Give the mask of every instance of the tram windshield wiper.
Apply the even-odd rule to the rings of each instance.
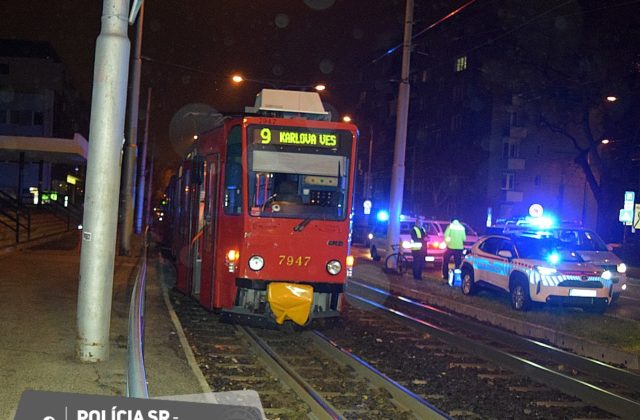
[[[293,228],[294,231],[299,232],[301,231],[308,225],[312,218],[312,215],[311,215],[307,217],[297,225]]]

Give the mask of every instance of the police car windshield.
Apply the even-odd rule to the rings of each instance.
[[[573,251],[563,246],[561,242],[554,238],[550,237],[515,237],[514,240],[520,258],[542,260],[550,260],[554,255],[558,261],[573,262],[582,262],[582,259]]]
[[[603,240],[593,231],[578,229],[554,229],[553,236],[561,242],[564,247],[579,251],[601,251],[605,252],[609,250]]]

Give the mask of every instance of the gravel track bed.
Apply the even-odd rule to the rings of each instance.
[[[581,418],[613,418],[615,417],[595,407],[591,407],[571,396],[565,395],[520,375],[516,375],[462,350],[451,346],[424,333],[400,325],[374,312],[347,305],[343,320],[333,329],[323,332],[332,340],[365,360],[384,373],[455,418],[514,418],[518,419]]]
[[[323,334],[454,418],[473,419],[504,419],[563,419],[614,418],[610,414],[535,382],[524,376],[514,374],[424,333],[391,321],[378,313],[346,305],[343,319],[323,330]],[[213,392],[250,389],[258,392],[268,418],[282,420],[305,418],[309,411],[307,405],[273,375],[262,363],[235,326],[219,322],[218,315],[205,311],[192,299],[177,292],[171,292],[171,298],[197,360]],[[386,391],[373,388],[365,381],[357,377],[351,368],[337,365],[311,343],[300,340],[298,331],[255,330],[258,334],[312,386],[323,394],[347,418],[413,419],[411,413],[403,412],[390,403]]]

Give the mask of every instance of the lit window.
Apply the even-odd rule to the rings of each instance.
[[[506,172],[502,174],[502,184],[501,189],[504,190],[513,190],[514,186],[514,174],[509,172]]]
[[[461,56],[456,59],[455,67],[455,71],[458,72],[459,72],[463,71],[467,69],[467,57],[465,56]]]

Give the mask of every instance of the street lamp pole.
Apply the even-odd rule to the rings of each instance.
[[[402,211],[403,191],[405,172],[406,139],[410,89],[409,80],[410,61],[413,15],[413,0],[407,0],[406,5],[402,63],[401,76],[398,95],[397,110],[396,133],[390,191],[390,211],[389,226],[387,236],[387,244],[390,250],[390,245],[399,243],[400,231],[400,216]]]
[[[141,51],[143,30],[144,4],[142,4],[137,18],[133,59],[131,65],[131,74],[128,111],[128,127],[123,156],[122,173],[122,187],[120,197],[120,254],[126,256],[131,255],[131,240],[133,232],[134,216],[134,202],[136,177],[137,145],[139,102],[140,81],[141,73]]]
[[[109,360],[109,336],[117,224],[118,193],[120,185],[120,158],[124,128],[127,88],[128,64],[130,49],[127,27],[128,0],[104,0],[103,5],[101,30],[96,43],[88,155],[86,174],[86,190],[84,202],[83,227],[80,259],[77,316],[77,337],[76,348],[79,359],[84,362],[96,362]]]

